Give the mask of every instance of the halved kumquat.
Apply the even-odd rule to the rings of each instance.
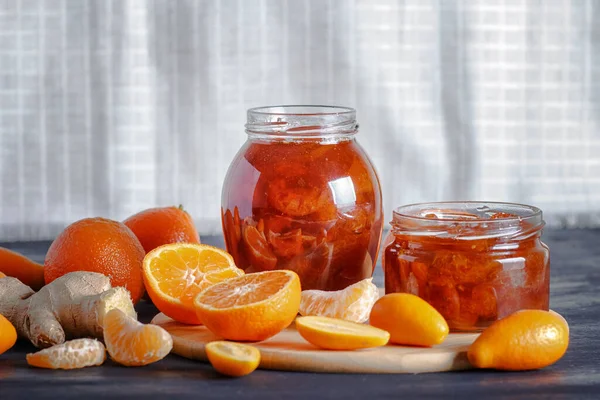
[[[212,366],[219,372],[225,375],[236,377],[244,376],[249,374],[257,368],[260,362],[260,353],[257,348],[249,345],[239,343],[223,341],[215,341],[209,343],[204,347],[208,358]]]
[[[314,316],[307,316],[296,318],[296,328],[300,335],[310,343],[318,347],[330,350],[353,350],[383,346],[389,342],[390,335],[387,331],[370,326],[334,318]]]

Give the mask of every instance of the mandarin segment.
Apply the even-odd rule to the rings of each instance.
[[[202,324],[198,318],[193,305],[194,298],[204,289],[216,283],[243,275],[244,271],[236,267],[230,254],[222,250],[212,246],[201,244],[183,244],[179,243],[159,247],[147,254],[143,262],[144,280],[149,295],[156,307],[167,316],[179,322],[190,324]]]
[[[35,353],[26,355],[27,363],[31,366],[50,369],[62,369],[66,370],[102,365],[106,358],[106,351],[105,347],[102,343],[94,339],[84,338],[71,340],[39,351]]]
[[[209,287],[200,293],[196,298],[194,303],[198,317],[206,326],[210,330],[217,335],[229,340],[248,341],[259,341],[264,340],[276,334],[291,324],[298,312],[301,294],[300,280],[296,272],[283,271],[269,271],[254,273],[231,279]]]
[[[113,309],[104,317],[104,339],[108,352],[113,360],[125,366],[143,366],[160,360],[170,353],[173,345],[172,339],[169,333],[162,328],[158,326],[150,324],[143,324],[119,310]]]
[[[304,316],[322,316],[347,320],[353,322],[362,323],[368,320],[371,309],[379,296],[378,288],[372,282],[372,278],[368,278],[339,291],[304,290],[301,295],[301,300],[299,312]]]
[[[247,375],[253,372],[260,365],[260,352],[256,347],[245,344],[223,341],[214,341],[209,343],[205,346],[205,350],[208,360],[215,369],[222,374],[234,377],[239,377]]]

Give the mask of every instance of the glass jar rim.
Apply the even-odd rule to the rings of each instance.
[[[252,114],[273,115],[293,115],[297,116],[308,115],[330,115],[351,114],[354,118],[356,111],[354,108],[343,106],[319,105],[281,105],[277,106],[261,106],[248,109],[248,115]],[[309,110],[314,110],[311,112],[307,111]]]
[[[418,203],[400,206],[393,210],[392,229],[395,233],[399,233],[418,236],[431,236],[467,240],[472,240],[494,238],[504,238],[518,240],[527,238],[539,232],[545,224],[542,210],[534,206],[516,203],[487,201],[448,201],[441,202]],[[500,212],[508,215],[494,218]]]
[[[250,136],[256,138],[262,137],[271,139],[275,138],[288,139],[319,138],[348,138],[357,133],[358,127],[356,120],[356,110],[350,107],[321,105],[280,105],[278,106],[263,106],[248,109],[247,114],[246,133]]]

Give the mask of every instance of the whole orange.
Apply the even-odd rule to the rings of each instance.
[[[140,212],[130,217],[124,221],[124,224],[130,228],[138,238],[144,249],[147,253],[158,247],[166,244],[179,243],[200,243],[200,239],[192,218],[181,206],[177,207],[172,206],[170,207],[152,208]]]
[[[130,229],[120,222],[102,218],[87,218],[75,222],[67,227],[63,232],[59,234],[50,247],[46,255],[44,267],[44,278],[46,285],[63,275],[75,271],[88,271],[102,273],[110,278],[112,286],[122,286],[129,290],[134,304],[142,297],[144,291],[142,265],[145,254],[144,250],[139,241]]]

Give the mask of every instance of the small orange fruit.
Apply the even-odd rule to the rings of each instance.
[[[503,370],[530,370],[542,368],[551,365],[561,358],[567,350],[569,342],[569,328],[565,319],[557,313],[540,310],[520,310],[494,323],[482,332],[468,350],[468,358],[471,364],[479,368],[491,368]]]
[[[7,276],[3,273],[1,272],[0,272],[0,278],[3,278]],[[42,273],[42,277],[43,279],[43,275]]]
[[[431,346],[443,343],[449,332],[449,326],[443,317],[437,310],[424,300],[417,296],[405,293],[392,293],[384,296],[377,301],[371,310],[370,319],[370,325],[386,330],[390,333],[390,342],[403,345],[424,346]]]
[[[245,275],[243,271],[235,266],[232,256],[223,250],[209,245],[176,243],[158,247],[146,255],[143,265],[144,281],[148,295],[159,310],[176,321],[189,324],[201,324],[201,320],[197,317],[193,302],[194,298],[204,289],[223,280]]]
[[[0,315],[0,354],[4,353],[9,349],[13,347],[16,342],[17,338],[17,333],[15,328],[10,321],[1,314]]]
[[[277,270],[249,274],[221,282],[206,289],[199,294],[194,301],[195,308],[199,318],[210,331],[226,339],[241,341],[262,341],[276,334],[287,327],[292,323],[298,312],[301,294],[300,280],[297,274],[292,271],[284,270]]]
[[[341,290],[337,291],[309,290],[302,291],[300,307],[299,311],[302,316],[321,316],[342,319],[353,322],[362,323],[368,320],[371,309],[378,298],[379,294],[377,286],[372,283],[372,278],[368,278],[360,281]]]
[[[31,366],[42,368],[55,369],[63,369],[67,370],[102,365],[106,358],[106,351],[105,347],[102,343],[94,339],[85,338],[71,340],[42,350],[35,353],[26,355],[27,363]]]
[[[387,344],[390,338],[390,334],[384,330],[371,326],[343,320],[325,317],[311,316],[299,317],[296,320],[296,328],[300,335],[310,343],[323,349],[336,350],[353,350],[383,346]]]
[[[26,285],[37,291],[44,285],[44,267],[41,265],[18,253],[5,248],[0,248],[0,273],[4,276],[9,276],[17,278]]]
[[[148,252],[162,245],[173,243],[200,243],[200,239],[192,218],[181,206],[177,207],[167,207],[153,208],[142,211],[130,217],[123,222],[132,230],[139,240],[146,252]]]
[[[260,353],[257,348],[249,345],[239,343],[223,341],[214,341],[207,344],[205,347],[206,354],[212,366],[219,372],[227,376],[239,377],[247,375],[254,371],[258,366],[260,362]]]
[[[141,323],[117,309],[113,309],[107,313],[104,319],[104,330],[103,334],[106,347],[112,359],[121,364],[127,366],[143,366],[160,360],[170,353],[173,345],[172,339],[169,333],[159,326]]]
[[[45,283],[47,284],[59,277],[73,271],[88,271],[100,273],[109,277],[113,287],[121,286],[126,288],[130,293],[134,304],[141,298],[144,292],[142,273],[142,264],[145,253],[139,241],[130,229],[123,224],[119,222],[102,218],[88,218],[77,221],[70,225],[54,240],[47,253],[45,261],[44,272]]]

